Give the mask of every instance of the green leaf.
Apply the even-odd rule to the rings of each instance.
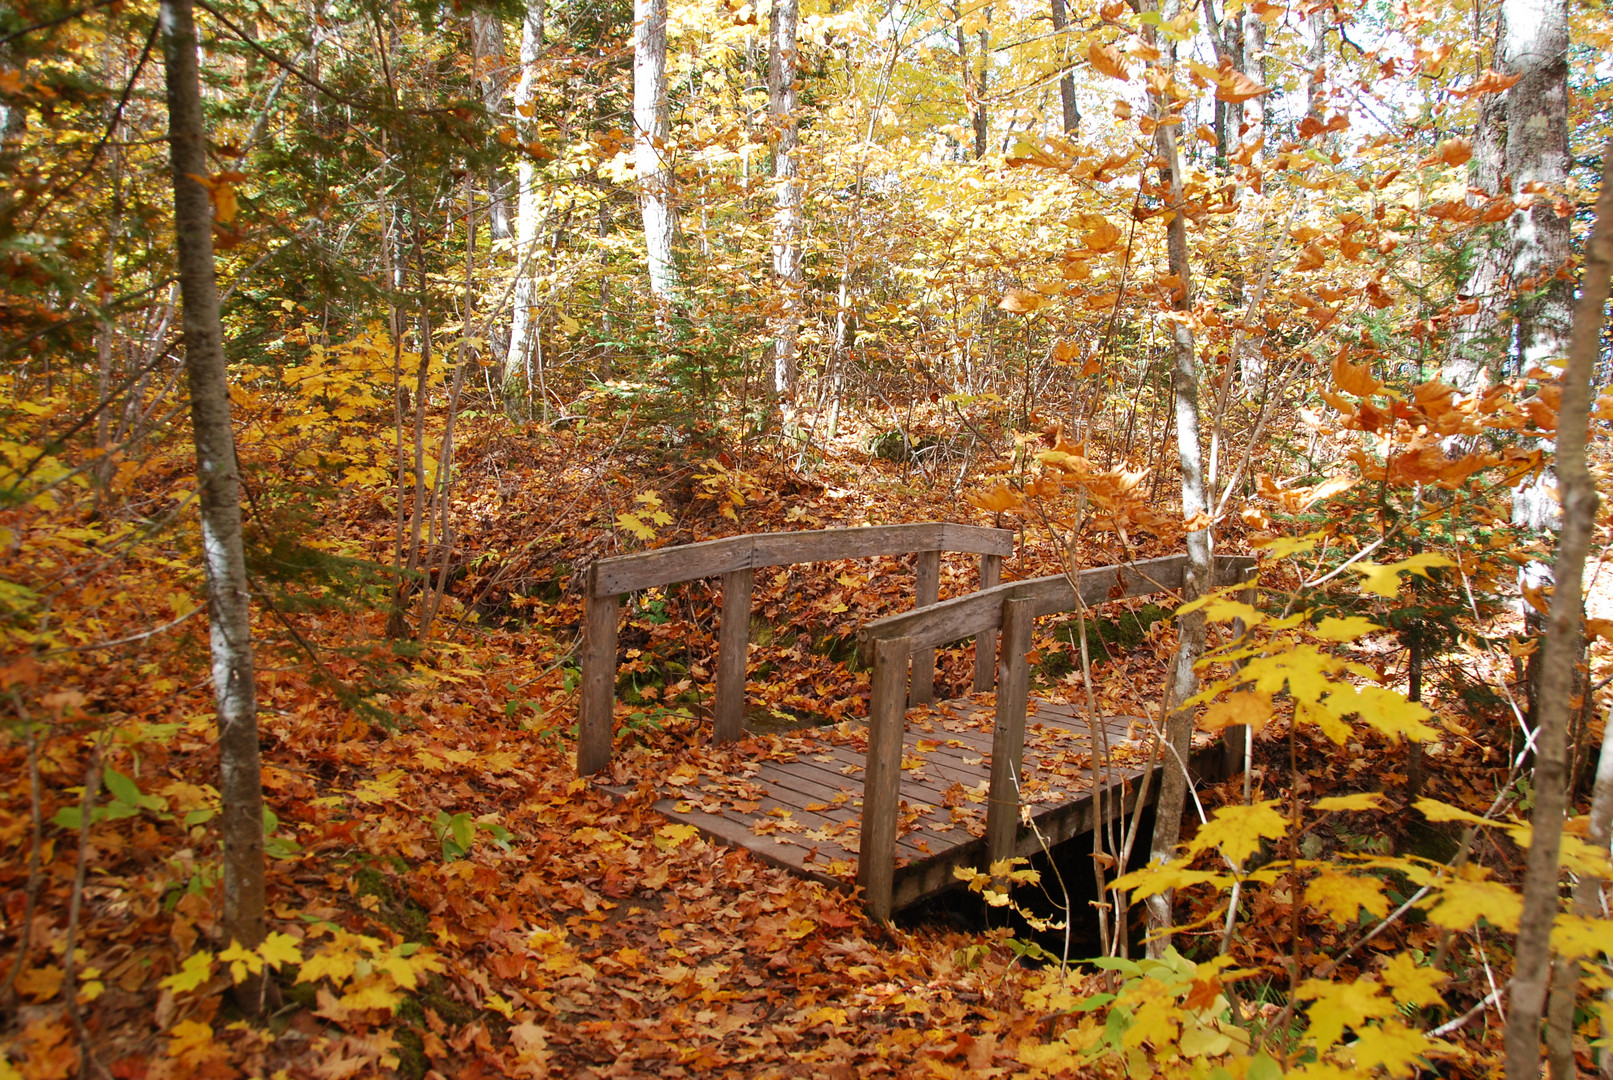
[[[82,824],[81,807],[76,805],[62,807],[50,820],[55,825],[66,830],[75,831],[79,830]]]
[[[107,788],[114,798],[123,803],[136,807],[141,805],[142,794],[133,779],[108,766],[104,771],[104,779]]]
[[[449,830],[456,844],[464,851],[469,851],[474,838],[474,824],[468,814],[464,813],[454,814],[449,823]]]

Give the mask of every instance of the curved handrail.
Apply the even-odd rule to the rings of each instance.
[[[1013,531],[939,522],[802,531],[747,534],[597,560],[590,571],[589,596],[604,597],[748,569],[885,555],[898,555],[927,550],[1002,556],[1013,554]]]

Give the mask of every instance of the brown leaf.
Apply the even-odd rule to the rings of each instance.
[[[1099,72],[1109,77],[1129,82],[1129,78],[1123,59],[1114,45],[1094,43],[1088,50],[1088,59]]]

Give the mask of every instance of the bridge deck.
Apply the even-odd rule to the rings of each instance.
[[[670,820],[695,826],[709,839],[745,849],[770,864],[842,889],[855,885],[866,750],[866,726],[859,722],[760,739],[761,749],[738,775],[716,777],[678,768],[659,779],[656,809]],[[900,809],[892,909],[906,907],[957,885],[953,868],[982,862],[991,761],[993,697],[988,693],[909,710],[904,735]],[[1110,766],[1095,780],[1092,771],[1091,730],[1083,711],[1069,705],[1031,696],[1025,734],[1022,804],[1030,809],[1035,831],[1021,824],[1015,846],[1021,856],[1092,830],[1098,818],[1093,789],[1102,788],[1105,820],[1123,806],[1129,812],[1140,796],[1152,802],[1158,783],[1145,783],[1151,741],[1141,720],[1124,717],[1100,717],[1099,738],[1108,744]],[[1222,776],[1225,752],[1216,744],[1197,748],[1192,766],[1200,778]]]

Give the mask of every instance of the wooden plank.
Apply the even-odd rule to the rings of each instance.
[[[939,600],[940,550],[919,551],[916,555],[916,572],[915,607],[924,608],[935,604]],[[908,702],[910,706],[931,703],[934,699],[935,649],[916,649],[911,659],[911,681]]]
[[[993,688],[996,671],[997,636],[995,631],[986,630],[975,635],[975,660],[973,688],[975,692],[984,692]],[[979,557],[979,579],[978,592],[996,588],[1001,582],[1002,557],[994,554],[984,554]]]
[[[749,534],[598,560],[591,595],[613,595],[746,569],[887,555],[903,555],[914,551],[935,549],[977,554],[1012,554],[1014,534],[1010,531],[944,523],[917,523],[808,531]]]
[[[880,922],[889,922],[893,882],[903,727],[905,715],[905,676],[912,645],[904,638],[883,640],[875,647],[869,723],[868,748],[859,850],[859,883],[864,887],[864,902],[871,917]]]
[[[615,595],[595,596],[591,588],[585,606],[582,677],[577,750],[577,771],[579,776],[591,775],[607,767],[612,753],[614,698],[617,660],[617,625],[620,596]],[[591,581],[596,577],[598,564],[589,569]]]
[[[1019,781],[1022,762],[1028,695],[1028,664],[1026,655],[1031,647],[1034,601],[1027,597],[1011,597],[1003,602],[1002,635],[987,814],[986,849],[987,866],[1010,856],[1019,821]]]
[[[1077,609],[1076,590],[1063,574],[1007,583],[944,601],[925,609],[898,614],[866,623],[858,632],[859,655],[866,664],[875,638],[907,637],[915,648],[938,647],[1001,628],[1001,603],[1012,596],[1032,598],[1036,617]],[[1081,603],[1088,607],[1114,600],[1180,589],[1187,556],[1180,554],[1123,565],[1092,568],[1078,573]],[[1252,556],[1217,556],[1215,583],[1239,580],[1234,574],[1252,561]]]
[[[753,580],[754,572],[748,568],[725,573],[722,577],[722,608],[716,675],[714,713],[716,742],[736,741],[741,735],[746,701],[746,679]]]

